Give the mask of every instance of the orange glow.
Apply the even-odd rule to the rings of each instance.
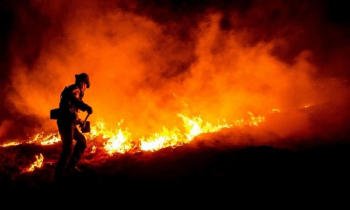
[[[12,141],[12,142],[5,143],[0,145],[0,147],[7,147],[16,146],[21,144],[21,142]]]
[[[94,112],[89,119],[91,123],[91,133],[85,135],[91,147],[91,154],[98,154],[102,151],[109,155],[143,151],[156,151],[163,148],[180,146],[189,143],[202,134],[219,132],[224,129],[236,128],[243,129],[249,127],[253,130],[259,126],[280,137],[296,132],[309,132],[310,119],[305,112],[299,112],[301,107],[310,108],[309,103],[316,104],[328,103],[330,96],[341,99],[344,94],[339,81],[335,79],[315,77],[316,67],[311,63],[312,53],[307,50],[300,52],[291,63],[286,63],[273,53],[285,40],[270,40],[250,44],[246,31],[224,30],[221,26],[223,14],[214,12],[206,14],[193,28],[189,29],[188,40],[180,37],[162,24],[146,16],[120,10],[115,10],[99,14],[92,5],[81,13],[73,13],[62,26],[63,37],[58,43],[54,40],[41,49],[38,57],[33,65],[27,65],[19,58],[13,60],[10,78],[14,94],[9,94],[6,99],[17,110],[28,116],[34,116],[43,121],[31,134],[38,133],[25,141],[14,141],[0,145],[2,147],[14,146],[22,143],[46,146],[60,142],[56,121],[48,120],[49,110],[58,106],[60,94],[64,87],[74,82],[74,75],[83,71],[90,75],[91,87],[85,92],[84,101],[93,107]],[[268,123],[268,117],[272,112],[275,116],[282,115],[287,119],[279,123]],[[16,58],[16,48],[12,55]]]
[[[39,133],[35,135],[34,136],[34,137],[26,143],[29,143],[27,144],[34,143],[38,143],[43,146],[50,145],[57,143],[60,141],[59,134],[57,133],[53,133],[45,135],[43,134],[45,133]]]
[[[15,77],[12,78],[16,92],[23,100],[19,101],[15,98],[8,98],[18,110],[23,110],[30,114],[47,120],[49,108],[57,107],[59,96],[64,87],[74,82],[74,74],[84,71],[90,75],[92,86],[85,92],[84,101],[92,106],[94,111],[90,118],[92,126],[102,122],[112,133],[98,133],[109,137],[119,135],[115,140],[124,145],[121,139],[128,138],[123,129],[114,131],[117,120],[124,119],[123,124],[136,140],[144,137],[145,142],[149,138],[170,142],[159,136],[168,136],[178,132],[169,128],[179,128],[183,126],[179,121],[179,112],[186,116],[200,116],[203,122],[196,118],[190,117],[191,121],[187,121],[186,131],[181,131],[187,140],[202,132],[212,132],[205,123],[210,122],[214,127],[225,122],[215,123],[224,118],[233,125],[247,124],[247,120],[240,120],[249,110],[253,113],[265,113],[273,108],[285,109],[291,107],[299,107],[309,101],[321,103],[327,92],[320,92],[319,88],[333,86],[327,81],[316,80],[311,77],[315,67],[308,62],[309,52],[302,52],[290,66],[270,54],[275,42],[257,44],[252,46],[244,44],[245,34],[240,32],[230,33],[220,29],[221,14],[214,13],[207,16],[193,32],[193,37],[196,41],[190,55],[186,49],[187,43],[163,33],[161,25],[145,17],[125,12],[118,12],[100,16],[86,24],[82,24],[81,17],[72,18],[64,27],[69,43],[59,43],[53,52],[43,51],[38,63],[43,65],[38,65],[29,70],[27,66],[15,62],[13,69]],[[53,120],[42,124],[44,132],[57,130],[57,125]],[[175,67],[189,60],[191,56],[196,58],[187,69]],[[264,120],[252,115],[251,125],[255,125]],[[47,145],[58,141],[56,135],[47,138]],[[55,78],[55,82],[44,82],[46,77]],[[217,40],[224,40],[223,44]],[[132,149],[126,146],[126,150]]]
[[[224,120],[215,124],[204,121],[200,116],[190,117],[180,114],[176,115],[182,120],[183,123],[181,127],[175,127],[171,129],[163,126],[160,132],[156,132],[147,136],[138,137],[129,132],[127,128],[123,129],[121,127],[123,120],[118,123],[116,129],[110,129],[106,127],[104,122],[100,121],[94,126],[92,126],[91,133],[86,134],[88,141],[103,141],[103,149],[107,154],[112,155],[115,153],[124,153],[132,151],[156,151],[163,148],[180,146],[191,142],[196,137],[205,133],[212,133],[217,132],[225,128],[238,127],[253,126],[255,127],[264,122],[265,117],[261,116],[255,116],[252,112],[248,112],[249,118],[245,119],[234,120],[232,124],[229,123]],[[44,133],[39,133],[23,143],[28,144],[38,144],[44,146],[55,144],[61,141],[58,133],[51,133],[44,135]],[[19,142],[12,142],[2,145],[2,147],[22,144]],[[95,155],[97,146],[93,145],[90,153]],[[100,139],[96,137],[102,137]]]
[[[302,107],[306,109],[311,107],[312,105],[311,104],[307,104]]]
[[[199,117],[190,118],[181,114],[177,114],[183,121],[184,133],[178,128],[174,128],[170,130],[165,127],[163,127],[161,132],[155,133],[147,138],[143,137],[140,139],[141,143],[141,150],[149,151],[153,151],[168,147],[180,146],[187,143],[191,141],[197,136],[203,133],[209,133],[218,131],[223,128],[228,128],[233,126],[228,124],[220,124],[215,126],[209,123],[203,124],[203,120]]]
[[[96,146],[94,144],[91,149],[91,152],[89,153],[94,154],[96,153]]]
[[[105,143],[104,147],[108,154],[110,154],[110,155],[116,152],[120,153],[124,153],[132,149],[133,145],[129,143],[131,142],[129,141],[130,137],[130,133],[126,131],[121,131],[123,130],[119,129],[116,134],[109,136],[109,140]]]
[[[23,173],[26,173],[33,172],[35,169],[40,168],[43,166],[44,156],[40,153],[39,155],[35,155],[36,160],[27,168],[23,170]]]

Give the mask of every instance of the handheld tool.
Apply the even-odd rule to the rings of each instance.
[[[82,133],[89,133],[91,129],[90,128],[90,121],[87,121],[87,120],[90,115],[91,114],[88,114],[83,122],[81,126],[81,129]]]

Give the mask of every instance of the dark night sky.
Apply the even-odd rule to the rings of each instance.
[[[194,26],[205,12],[211,10],[223,12],[222,27],[231,30],[248,29],[252,31],[251,42],[272,39],[283,34],[288,36],[288,27],[300,26],[304,31],[299,34],[291,35],[292,41],[300,43],[293,44],[294,48],[290,48],[285,51],[281,50],[277,54],[283,58],[287,59],[292,57],[304,47],[316,52],[316,60],[321,64],[327,63],[331,51],[341,48],[347,48],[349,41],[349,30],[350,16],[345,3],[341,1],[251,1],[227,1],[189,0],[185,1],[177,0],[159,0],[147,1],[139,0],[131,4],[126,1],[98,1],[101,12],[115,8],[121,8],[150,18],[165,25],[171,21],[181,25],[170,33],[176,32],[184,38],[188,38],[188,27]],[[1,28],[0,35],[1,75],[3,86],[6,82],[11,63],[11,44],[22,47],[22,57],[30,66],[34,61],[45,41],[46,31],[54,29],[58,37],[62,26],[69,17],[65,14],[78,7],[77,3],[64,5],[57,17],[48,18],[48,14],[43,14],[28,1],[23,0],[11,1],[7,0],[0,2]],[[240,16],[240,23],[233,23],[229,16],[234,13]],[[256,8],[264,15],[260,16],[255,12]]]

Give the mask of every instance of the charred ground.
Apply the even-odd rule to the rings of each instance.
[[[246,193],[252,190],[256,192],[265,189],[287,191],[297,190],[324,193],[329,193],[329,189],[339,192],[347,187],[349,183],[348,160],[348,152],[350,148],[349,139],[341,139],[333,144],[305,146],[293,149],[274,148],[269,146],[231,147],[213,147],[200,142],[197,146],[187,145],[176,148],[168,148],[155,152],[141,152],[133,154],[116,155],[94,162],[89,162],[92,155],[86,154],[81,165],[82,173],[69,175],[63,182],[58,184],[53,181],[54,167],[54,160],[58,158],[60,149],[60,144],[47,147],[24,145],[1,149],[1,183],[2,189],[13,193],[34,191],[39,193],[65,191],[93,194],[97,192],[106,193],[110,190],[116,194],[133,193],[137,192],[142,193],[155,191],[160,192],[171,192],[182,191],[187,194],[193,192],[214,193],[213,189],[224,192],[228,189],[228,194],[241,192]],[[32,162],[28,157],[33,157],[40,151],[46,158],[45,166],[30,173],[21,174],[19,168],[26,166]],[[220,145],[220,138],[214,141]]]

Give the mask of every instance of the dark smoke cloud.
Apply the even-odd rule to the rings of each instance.
[[[237,37],[244,46],[254,46],[262,42],[268,43],[273,41],[275,45],[271,51],[280,61],[291,65],[295,63],[300,53],[306,50],[312,53],[306,58],[317,67],[317,76],[341,78],[346,85],[350,75],[348,69],[350,62],[347,58],[350,52],[349,41],[349,16],[342,3],[331,1],[213,1],[206,0],[202,1],[197,0],[183,1],[168,0],[110,1],[49,1],[41,0],[25,1],[2,1],[0,9],[2,30],[0,34],[1,58],[1,93],[3,100],[1,104],[0,120],[1,126],[0,139],[9,138],[16,135],[22,136],[40,129],[44,117],[26,113],[13,104],[13,100],[6,99],[17,95],[17,90],[11,78],[16,77],[14,67],[20,63],[29,75],[36,67],[44,64],[40,63],[43,56],[52,55],[59,59],[67,59],[67,54],[75,51],[74,42],[68,39],[67,30],[72,21],[81,21],[85,24],[96,21],[104,14],[119,12],[134,14],[157,23],[157,27],[150,23],[151,32],[155,28],[160,28],[157,44],[149,46],[151,50],[159,53],[151,55],[145,53],[141,56],[145,63],[156,68],[149,71],[157,74],[146,74],[142,82],[138,83],[139,88],[156,91],[170,79],[181,80],[186,77],[191,67],[198,59],[195,51],[198,44],[198,30],[211,13],[220,13],[219,22],[220,30],[229,32],[238,32],[245,35]],[[225,40],[218,40],[212,51],[214,53],[220,53],[224,50]],[[117,40],[118,35],[116,31],[106,30],[105,36],[112,40]],[[55,75],[40,76],[43,83],[53,79]],[[18,126],[21,132],[16,132]],[[59,48],[64,45],[64,49]]]

